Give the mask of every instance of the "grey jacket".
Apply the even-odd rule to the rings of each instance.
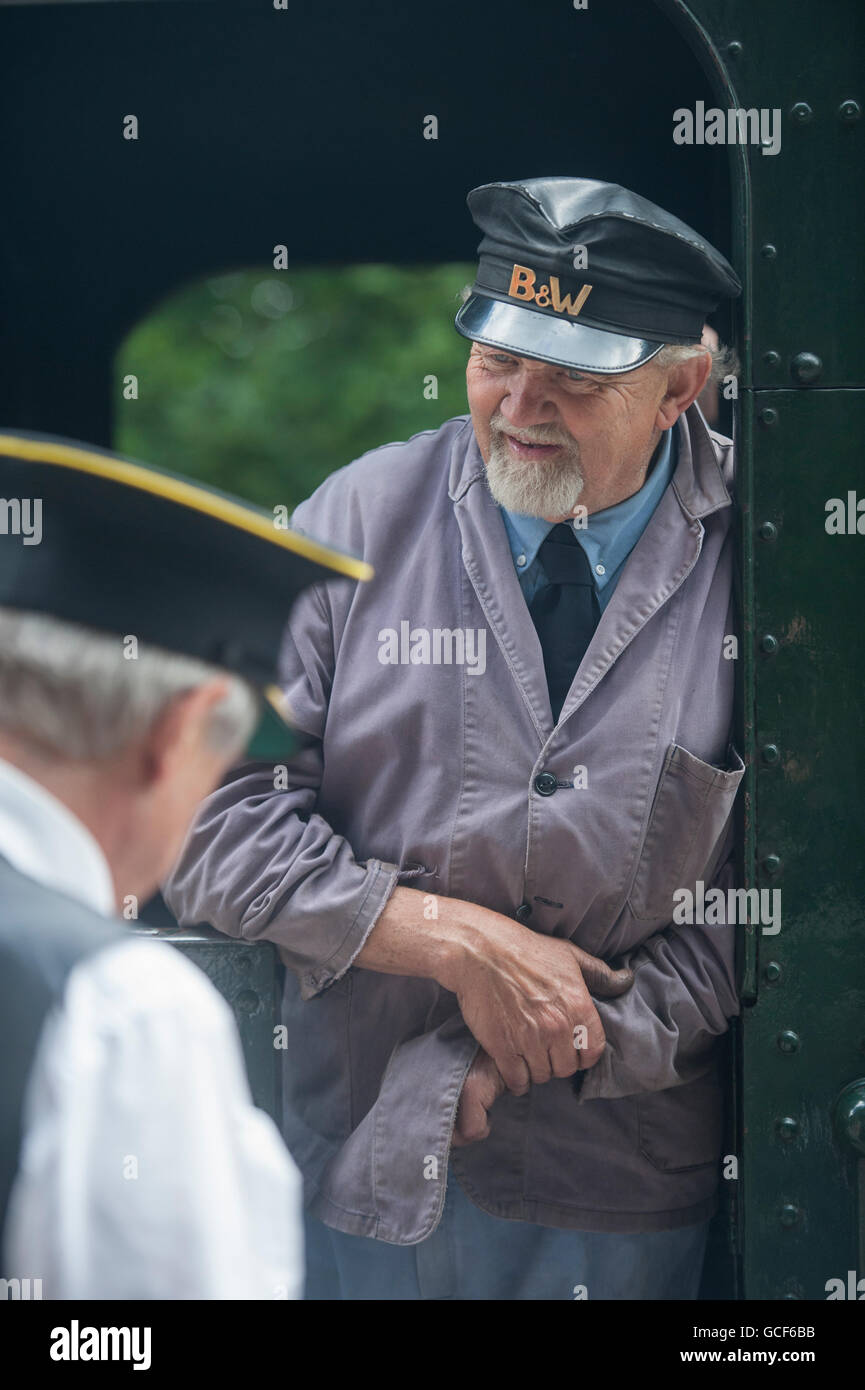
[[[576,1096],[568,1081],[556,1079],[495,1103],[490,1138],[452,1153],[451,1164],[472,1201],[498,1216],[591,1231],[650,1231],[696,1223],[713,1213],[716,1198],[721,1120],[716,1045],[736,1011],[732,926],[672,925],[675,889],[732,882],[730,812],[744,768],[729,742],[735,662],[724,657],[724,636],[732,633],[731,443],[710,432],[694,406],[680,420],[677,471],[620,577],[554,728],[539,642],[513,566],[501,514],[484,485],[484,467],[468,417],[374,451],[332,475],[295,513],[295,525],[371,561],[377,576],[364,586],[330,582],[300,596],[282,653],[283,683],[298,724],[318,740],[281,771],[247,764],[203,804],[165,893],[181,922],[208,921],[230,936],[277,941],[286,964],[286,1139],[305,1175],[313,1211],[341,1231],[408,1245],[429,1236],[441,1215],[456,1106],[476,1048],[451,994],[430,982],[351,967],[396,883],[419,888],[418,917],[434,912],[436,893],[466,899],[515,917],[537,931],[570,938],[592,953],[633,966],[635,986],[619,1000],[597,1003],[608,1045]],[[553,794],[540,794],[534,783],[544,771],[556,778]]]

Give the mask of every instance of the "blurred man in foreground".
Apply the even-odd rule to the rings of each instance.
[[[131,936],[114,914],[146,901],[177,853],[193,811],[245,748],[263,706],[274,749],[293,744],[267,694],[272,646],[298,590],[324,573],[359,576],[367,569],[274,525],[264,514],[194,485],[64,441],[0,434],[0,489],[9,517],[39,516],[39,527],[8,527],[0,539],[0,1226],[6,1292],[54,1299],[298,1298],[303,1264],[299,1176],[271,1119],[253,1106],[231,1011],[202,973],[168,946]]]

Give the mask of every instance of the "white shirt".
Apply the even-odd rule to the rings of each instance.
[[[169,945],[135,937],[104,948],[72,968],[61,1004],[46,1020],[27,1087],[21,1160],[8,1208],[3,1276],[42,1280],[43,1299],[277,1299],[302,1297],[303,1257],[301,1178],[272,1120],[252,1104],[237,1032],[229,1007],[200,970]],[[114,894],[109,867],[96,840],[67,808],[32,779],[0,759],[0,854],[21,872],[112,917]]]

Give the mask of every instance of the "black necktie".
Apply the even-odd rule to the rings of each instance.
[[[530,613],[541,643],[553,716],[556,722],[577,670],[601,616],[589,561],[570,524],[560,523],[553,527],[539,549],[538,557],[546,579],[530,603]]]

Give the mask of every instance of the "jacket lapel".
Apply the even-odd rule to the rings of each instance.
[[[562,710],[559,725],[575,712],[633,639],[687,579],[699,557],[705,532],[701,519],[731,503],[711,438],[699,409],[692,405],[677,423],[679,455],[675,474],[629,559],[584,656]],[[463,564],[489,625],[543,746],[554,729],[540,643],[516,574],[500,510],[484,484],[485,467],[469,422],[457,438],[451,463],[450,494],[462,539]]]
[[[457,445],[451,471],[451,492],[456,520],[461,533],[463,564],[491,631],[504,658],[537,734],[540,746],[546,741],[554,727],[540,643],[519,583],[500,510],[485,485],[485,467],[472,430],[462,459],[457,457]]]

